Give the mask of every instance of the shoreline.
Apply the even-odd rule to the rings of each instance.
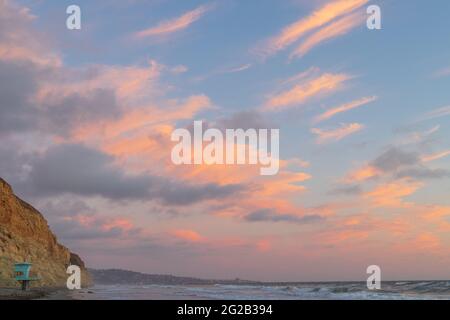
[[[134,300],[189,300],[244,299],[262,299],[277,300],[281,299],[294,300],[364,300],[393,299],[420,300],[424,299],[437,300],[450,300],[450,292],[448,287],[444,287],[440,284],[432,284],[435,292],[430,292],[430,283],[419,283],[414,286],[415,290],[411,290],[410,286],[401,284],[399,288],[391,288],[387,287],[382,290],[370,291],[364,288],[356,288],[350,284],[344,286],[331,283],[327,285],[305,286],[294,287],[290,286],[257,287],[247,286],[220,286],[215,285],[191,286],[181,285],[177,286],[167,285],[99,285],[85,287],[80,290],[70,290],[66,288],[35,287],[27,291],[22,291],[18,288],[0,288],[0,300]]]

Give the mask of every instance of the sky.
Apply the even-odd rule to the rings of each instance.
[[[207,278],[237,278],[272,281],[297,281],[364,280],[368,265],[379,265],[383,280],[450,278],[450,144],[448,140],[450,113],[450,3],[445,0],[422,1],[354,0],[218,1],[120,0],[102,1],[0,0],[0,176],[10,182],[17,194],[42,212],[60,241],[81,256],[89,267],[121,269]],[[280,171],[274,176],[261,176],[257,165],[175,165],[171,160],[171,133],[178,128],[192,129],[195,120],[213,129],[280,129]],[[81,31],[66,28],[66,7],[75,4],[81,8]],[[377,4],[381,10],[381,29],[370,30],[366,24],[368,6]]]

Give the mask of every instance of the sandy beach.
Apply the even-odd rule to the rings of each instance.
[[[114,299],[125,300],[130,299],[128,289],[126,293],[117,291],[112,295],[108,289],[107,293],[103,288],[92,287],[73,291],[63,288],[33,288],[27,291],[21,291],[20,289],[10,288],[0,288],[0,300],[103,300]],[[156,287],[145,288],[145,294],[133,296],[134,299],[159,300],[181,300],[203,299],[198,297],[186,295],[182,296],[177,295],[169,291]]]
[[[27,300],[40,299],[44,298],[49,295],[57,289],[41,288],[33,288],[27,291],[23,291],[19,289],[11,288],[0,288],[0,300]]]
[[[35,287],[23,292],[20,288],[0,288],[0,300],[74,300],[74,292],[71,291],[65,288],[39,287]],[[80,295],[87,294],[92,291],[87,290],[81,290]]]

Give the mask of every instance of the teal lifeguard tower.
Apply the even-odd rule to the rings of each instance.
[[[32,265],[32,263],[25,262],[23,263],[16,263],[14,266],[14,272],[15,280],[16,280],[21,283],[21,287],[24,292],[28,289],[30,281],[36,281],[40,279],[37,277],[32,277],[30,272]]]

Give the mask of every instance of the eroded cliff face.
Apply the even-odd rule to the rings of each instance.
[[[68,264],[75,264],[82,267],[82,282],[85,287],[90,283],[90,277],[85,269],[83,261],[75,254],[71,253],[67,248],[58,243],[56,237],[51,231],[45,219],[40,212],[39,212],[30,205],[14,195],[13,191],[9,184],[0,178],[0,287],[18,287],[18,283],[13,278],[13,269],[14,263],[27,261],[33,263],[32,270],[33,274],[39,276],[41,280],[32,283],[33,286],[65,287],[68,275],[66,271]]]

